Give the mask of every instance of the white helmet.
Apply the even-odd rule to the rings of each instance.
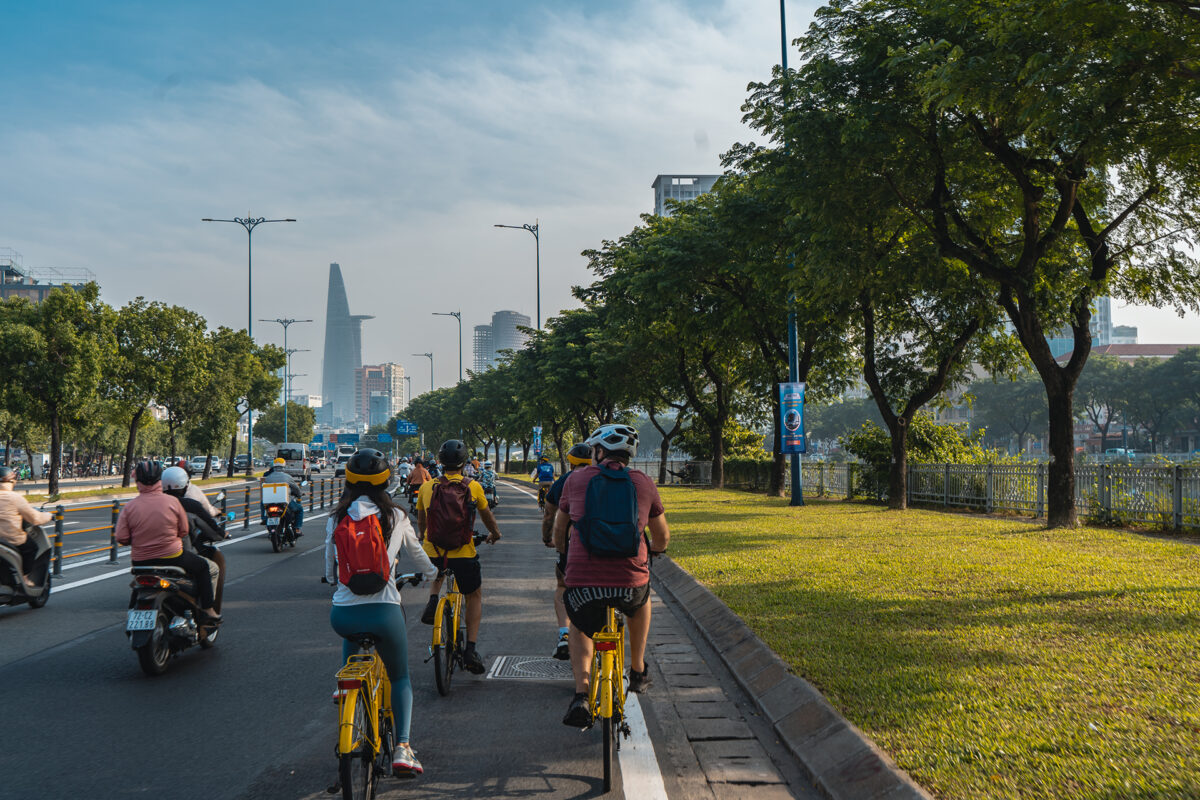
[[[491,468],[492,466],[492,462],[490,461],[484,461],[483,463],[483,467],[486,468]]]
[[[632,458],[636,457],[639,436],[636,429],[628,425],[620,424],[601,425],[584,443],[590,446],[599,446],[610,452],[625,452]]]
[[[189,478],[186,471],[182,468],[175,466],[163,470],[161,479],[163,491],[178,490],[186,490],[189,483]]]

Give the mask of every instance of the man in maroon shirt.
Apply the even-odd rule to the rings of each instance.
[[[651,478],[639,470],[629,470],[636,494],[638,532],[649,529],[650,542],[641,536],[637,555],[629,558],[593,556],[581,542],[576,524],[585,516],[585,502],[589,482],[601,469],[622,469],[636,453],[638,438],[637,430],[627,425],[605,425],[595,431],[586,443],[594,447],[596,465],[575,470],[569,474],[563,488],[554,525],[555,545],[561,550],[570,536],[566,568],[564,600],[570,622],[570,653],[576,693],[562,722],[571,727],[586,727],[590,721],[587,698],[593,649],[591,637],[605,626],[608,606],[614,606],[626,617],[631,651],[630,691],[643,692],[650,686],[650,680],[644,657],[651,619],[651,607],[649,603],[649,551],[663,552],[669,543],[669,530],[659,494]]]

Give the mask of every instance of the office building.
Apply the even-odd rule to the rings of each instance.
[[[339,264],[330,263],[324,353],[322,376],[322,398],[329,407],[329,413],[322,415],[330,425],[353,421],[360,416],[365,418],[366,412],[359,413],[360,406],[355,399],[356,371],[361,367],[362,337],[361,332],[362,322],[372,316],[350,314],[345,286]]]
[[[379,424],[371,421],[376,415],[378,397],[386,398],[386,403],[379,407],[384,415],[383,422],[399,413],[407,404],[405,377],[403,365],[393,363],[385,363],[378,365],[365,365],[356,370],[354,388],[355,406],[358,419],[369,424]]]
[[[309,394],[300,394],[292,396],[292,401],[299,405],[315,409],[321,409],[323,405],[323,400],[321,395]]]
[[[1134,326],[1121,325],[1113,327],[1112,335],[1110,344],[1115,345],[1134,345],[1138,344],[1138,328]]]
[[[79,290],[86,284],[95,280],[94,274],[89,270],[82,268],[61,269],[45,268],[33,269],[23,266],[21,254],[10,248],[0,248],[0,300],[12,297],[23,297],[35,303],[44,299],[53,289],[67,287]]]
[[[484,324],[474,326],[473,345],[473,363],[472,372],[481,373],[494,366],[493,361],[492,328],[490,324]]]
[[[670,216],[671,211],[667,204],[668,199],[683,202],[691,201],[711,190],[721,175],[671,175],[659,174],[651,185],[655,194],[654,215]]]

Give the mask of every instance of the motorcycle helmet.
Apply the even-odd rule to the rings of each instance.
[[[162,471],[161,478],[164,492],[178,496],[182,496],[186,490],[189,482],[189,477],[186,471],[182,467],[176,466],[172,466]]]
[[[587,465],[592,463],[592,447],[584,443],[577,443],[568,450],[567,459],[572,466]]]
[[[273,466],[286,466],[286,461],[283,457],[278,457],[273,460]]]
[[[465,443],[460,440],[455,439],[451,439],[442,444],[438,454],[438,461],[450,469],[461,469],[467,460],[467,449]]]
[[[617,453],[627,453],[630,458],[636,457],[638,441],[638,433],[636,429],[630,426],[622,424],[609,424],[598,427],[584,443],[591,446],[599,446],[607,451]]]
[[[142,484],[151,485],[160,481],[163,473],[162,464],[156,461],[144,460],[137,465],[135,472],[135,479],[137,483]]]
[[[17,478],[16,470],[8,466],[0,466],[0,483],[11,482],[16,482]]]
[[[491,469],[493,465],[491,461],[484,461],[482,466],[486,469]]]
[[[386,486],[391,476],[391,470],[386,457],[380,451],[372,449],[363,449],[358,451],[346,462],[345,477],[348,485],[361,485]]]

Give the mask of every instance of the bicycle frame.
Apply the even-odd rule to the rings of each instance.
[[[381,734],[378,723],[381,709],[391,717],[390,684],[382,661],[374,651],[351,655],[336,677],[338,688],[344,692],[339,701],[339,732],[337,754],[341,756],[355,753],[360,746],[369,747],[373,760],[382,749]],[[355,723],[354,716],[355,708],[360,699],[366,706],[367,731],[360,731]]]
[[[459,592],[456,579],[451,571],[448,591],[439,601],[436,608],[433,629],[432,647],[436,648],[446,644],[448,655],[452,656],[458,644],[457,637],[463,610],[464,596]],[[444,616],[447,612],[451,613],[452,636],[456,641],[442,642],[442,633]]]
[[[607,622],[604,629],[592,637],[594,649],[589,687],[588,705],[593,719],[614,718],[622,721],[625,696],[623,677],[625,650],[625,625],[618,624],[616,609],[610,606],[607,610]]]

